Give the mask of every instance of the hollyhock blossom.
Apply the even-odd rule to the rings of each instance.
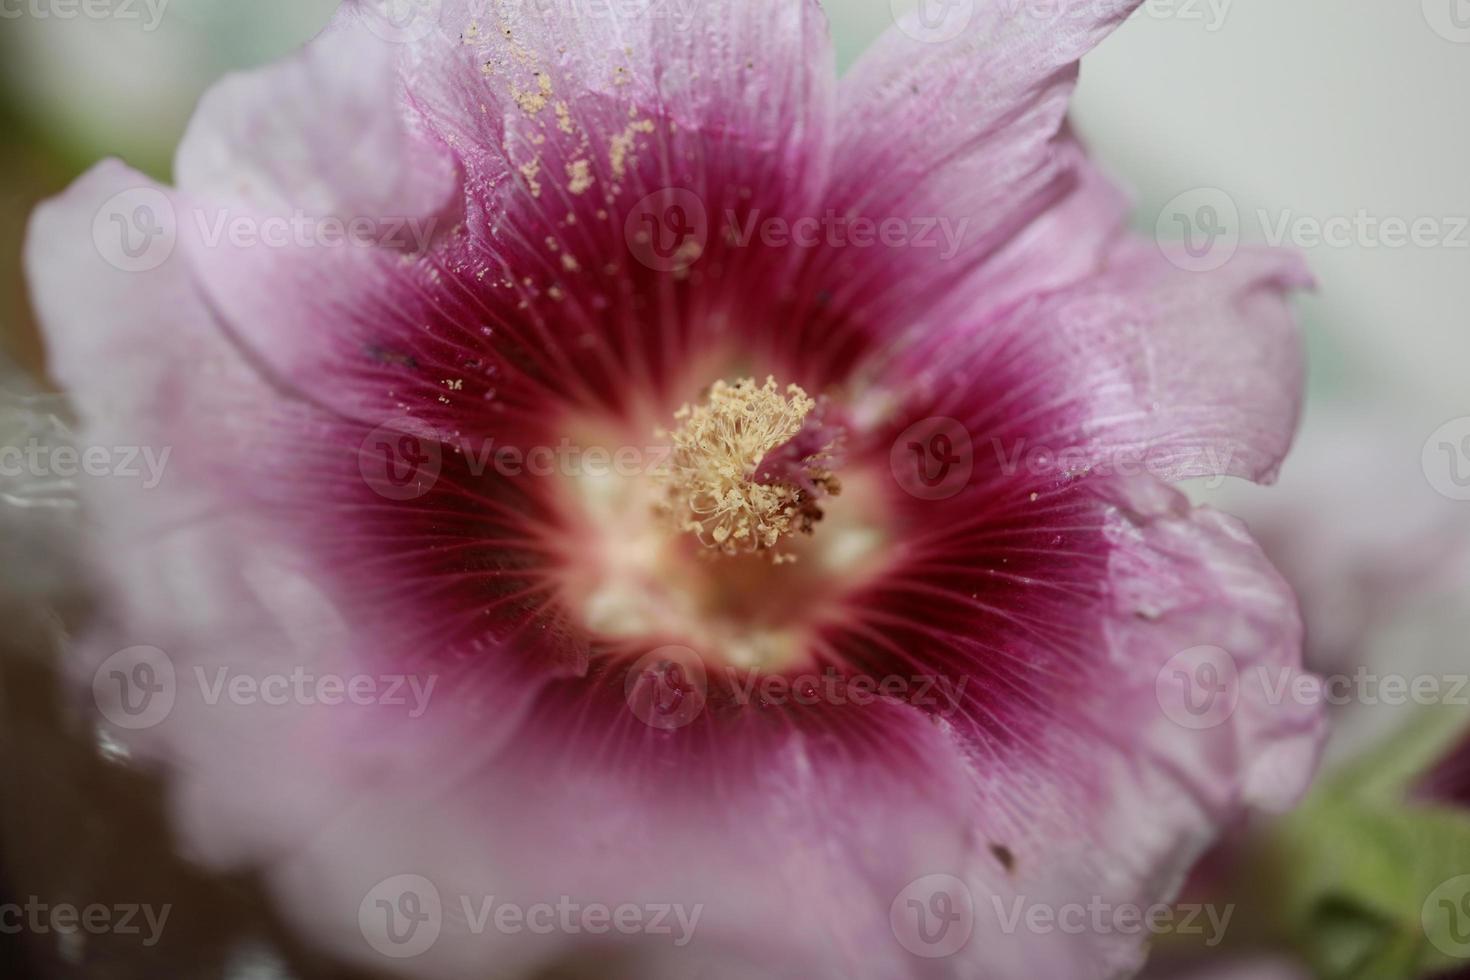
[[[1125,201],[1087,159],[1064,121],[1078,61],[1133,5],[980,3],[940,33],[919,17],[900,22],[838,83],[820,10],[802,0],[596,9],[449,0],[407,23],[352,4],[295,59],[223,82],[203,99],[166,189],[113,162],[102,164],[34,218],[27,261],[56,376],[72,392],[93,443],[173,448],[160,486],[101,478],[86,489],[99,616],[78,639],[74,670],[98,702],[110,748],[167,766],[182,845],[212,866],[261,868],[302,935],[381,969],[436,976],[528,975],[595,962],[598,975],[1105,977],[1137,968],[1147,941],[1125,912],[1167,897],[1193,857],[1242,806],[1287,806],[1309,777],[1321,721],[1315,707],[1272,703],[1254,667],[1296,671],[1301,631],[1290,592],[1237,522],[1190,506],[1167,481],[1222,472],[1268,478],[1289,445],[1299,403],[1300,353],[1285,294],[1307,280],[1295,257],[1247,250],[1208,276],[1121,231]],[[1124,917],[1040,930],[1017,911],[1124,908]]]

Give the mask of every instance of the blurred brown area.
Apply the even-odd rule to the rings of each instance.
[[[101,754],[77,702],[64,692],[54,668],[68,625],[85,621],[84,599],[78,595],[53,596],[44,604],[23,585],[0,596],[0,758],[0,903],[60,905],[148,906],[169,911],[155,945],[144,944],[151,931],[145,924],[137,934],[73,932],[70,936],[23,926],[17,934],[0,934],[0,978],[127,980],[294,977],[303,980],[365,980],[364,975],[315,957],[276,918],[260,883],[249,877],[212,875],[181,858],[170,833],[162,778]]]
[[[43,349],[27,297],[22,262],[24,235],[28,218],[37,203],[61,191],[71,179],[70,167],[29,134],[27,126],[13,116],[0,103],[0,353],[12,360],[34,378],[43,377]]]
[[[78,578],[49,566],[66,562],[52,528],[73,518],[66,513],[31,512],[0,523],[0,557],[6,565],[0,580],[0,910],[0,980],[155,980],[161,978],[256,980],[366,980],[365,975],[315,956],[278,920],[260,883],[247,876],[217,876],[182,859],[170,831],[162,778],[102,754],[70,687],[64,688],[56,669],[64,637],[85,622],[85,596],[54,593],[54,582]],[[38,203],[63,190],[82,168],[40,139],[0,104],[0,354],[39,387],[46,388],[44,349],[26,291],[22,258],[27,218]],[[137,933],[37,930],[26,920],[26,905],[168,908],[168,917],[154,945],[144,945],[150,931],[144,923]],[[0,377],[6,387],[29,387],[7,370]]]

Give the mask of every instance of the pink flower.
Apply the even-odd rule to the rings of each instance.
[[[377,967],[435,976],[526,975],[594,953],[600,975],[1105,977],[1138,967],[1147,936],[1108,924],[1043,930],[1014,915],[1089,903],[1124,909],[1166,899],[1199,850],[1245,805],[1289,805],[1313,768],[1320,720],[1315,709],[1273,703],[1259,677],[1297,670],[1301,632],[1290,592],[1235,521],[1190,507],[1165,481],[1218,472],[1269,477],[1290,443],[1300,396],[1300,353],[1284,294],[1307,280],[1293,256],[1245,250],[1216,274],[1189,273],[1121,230],[1126,203],[1086,158],[1064,121],[1078,61],[1133,5],[1060,4],[1055,16],[986,1],[948,41],[916,19],[900,23],[838,84],[820,11],[798,0],[758,0],[671,10],[446,1],[435,19],[393,25],[352,4],[296,59],[223,82],[204,99],[177,157],[175,190],[105,162],[35,217],[27,258],[57,377],[71,390],[95,443],[171,447],[159,487],[103,478],[88,488],[93,567],[105,614],[77,647],[76,673],[96,693],[110,741],[170,769],[182,842],[212,866],[261,866],[302,934]]]

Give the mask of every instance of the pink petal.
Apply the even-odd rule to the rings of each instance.
[[[942,13],[944,30],[937,37],[915,12],[894,26],[859,60],[842,83],[833,177],[826,199],[838,211],[880,219],[894,216],[943,221],[960,242],[953,256],[915,250],[884,258],[891,268],[867,268],[849,284],[853,304],[910,320],[953,289],[982,302],[1001,277],[993,273],[1010,265],[1013,278],[1002,287],[1013,294],[1034,293],[1093,269],[1100,245],[1117,230],[1121,216],[1117,195],[1084,161],[1066,131],[1065,116],[1077,74],[1077,61],[1137,6],[1137,0],[1102,5],[1068,0],[1041,8],[993,0],[925,8],[929,14]],[[1062,206],[1070,223],[1064,228],[1044,215]],[[986,262],[1001,263],[987,275]],[[1062,204],[1081,195],[1083,204]]]
[[[937,401],[929,414],[957,417],[975,442],[979,480],[1024,472],[1070,478],[1086,474],[1127,477],[1145,473],[1167,481],[1231,475],[1269,482],[1291,442],[1300,410],[1303,373],[1301,342],[1287,296],[1311,282],[1298,256],[1284,251],[1242,250],[1226,267],[1211,273],[1186,272],[1172,265],[1151,245],[1132,239],[1119,242],[1101,274],[1012,310],[1001,322],[984,326],[984,312],[954,321],[975,328],[930,334],[891,368],[897,378],[917,374],[932,386],[957,388],[969,377],[977,389],[963,408]]]

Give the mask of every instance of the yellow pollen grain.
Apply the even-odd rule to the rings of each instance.
[[[540,161],[538,157],[520,166],[519,170],[526,182],[533,197],[539,198],[541,191],[541,185],[537,179],[540,169]]]
[[[580,195],[592,187],[595,181],[590,171],[590,160],[580,159],[567,163],[566,168],[569,179],[568,190],[572,195]]]
[[[632,150],[638,133],[652,133],[655,127],[651,120],[629,122],[622,133],[612,136],[609,148],[610,164],[615,178],[621,178],[625,175],[627,157]]]
[[[564,101],[557,101],[554,106],[554,111],[556,116],[558,128],[563,132],[569,134],[573,133],[573,128],[568,104]]]
[[[537,90],[526,90],[512,85],[512,94],[514,99],[523,112],[530,116],[535,116],[549,104],[549,96],[552,90],[552,86],[549,75],[542,71],[536,71],[537,85]]]

